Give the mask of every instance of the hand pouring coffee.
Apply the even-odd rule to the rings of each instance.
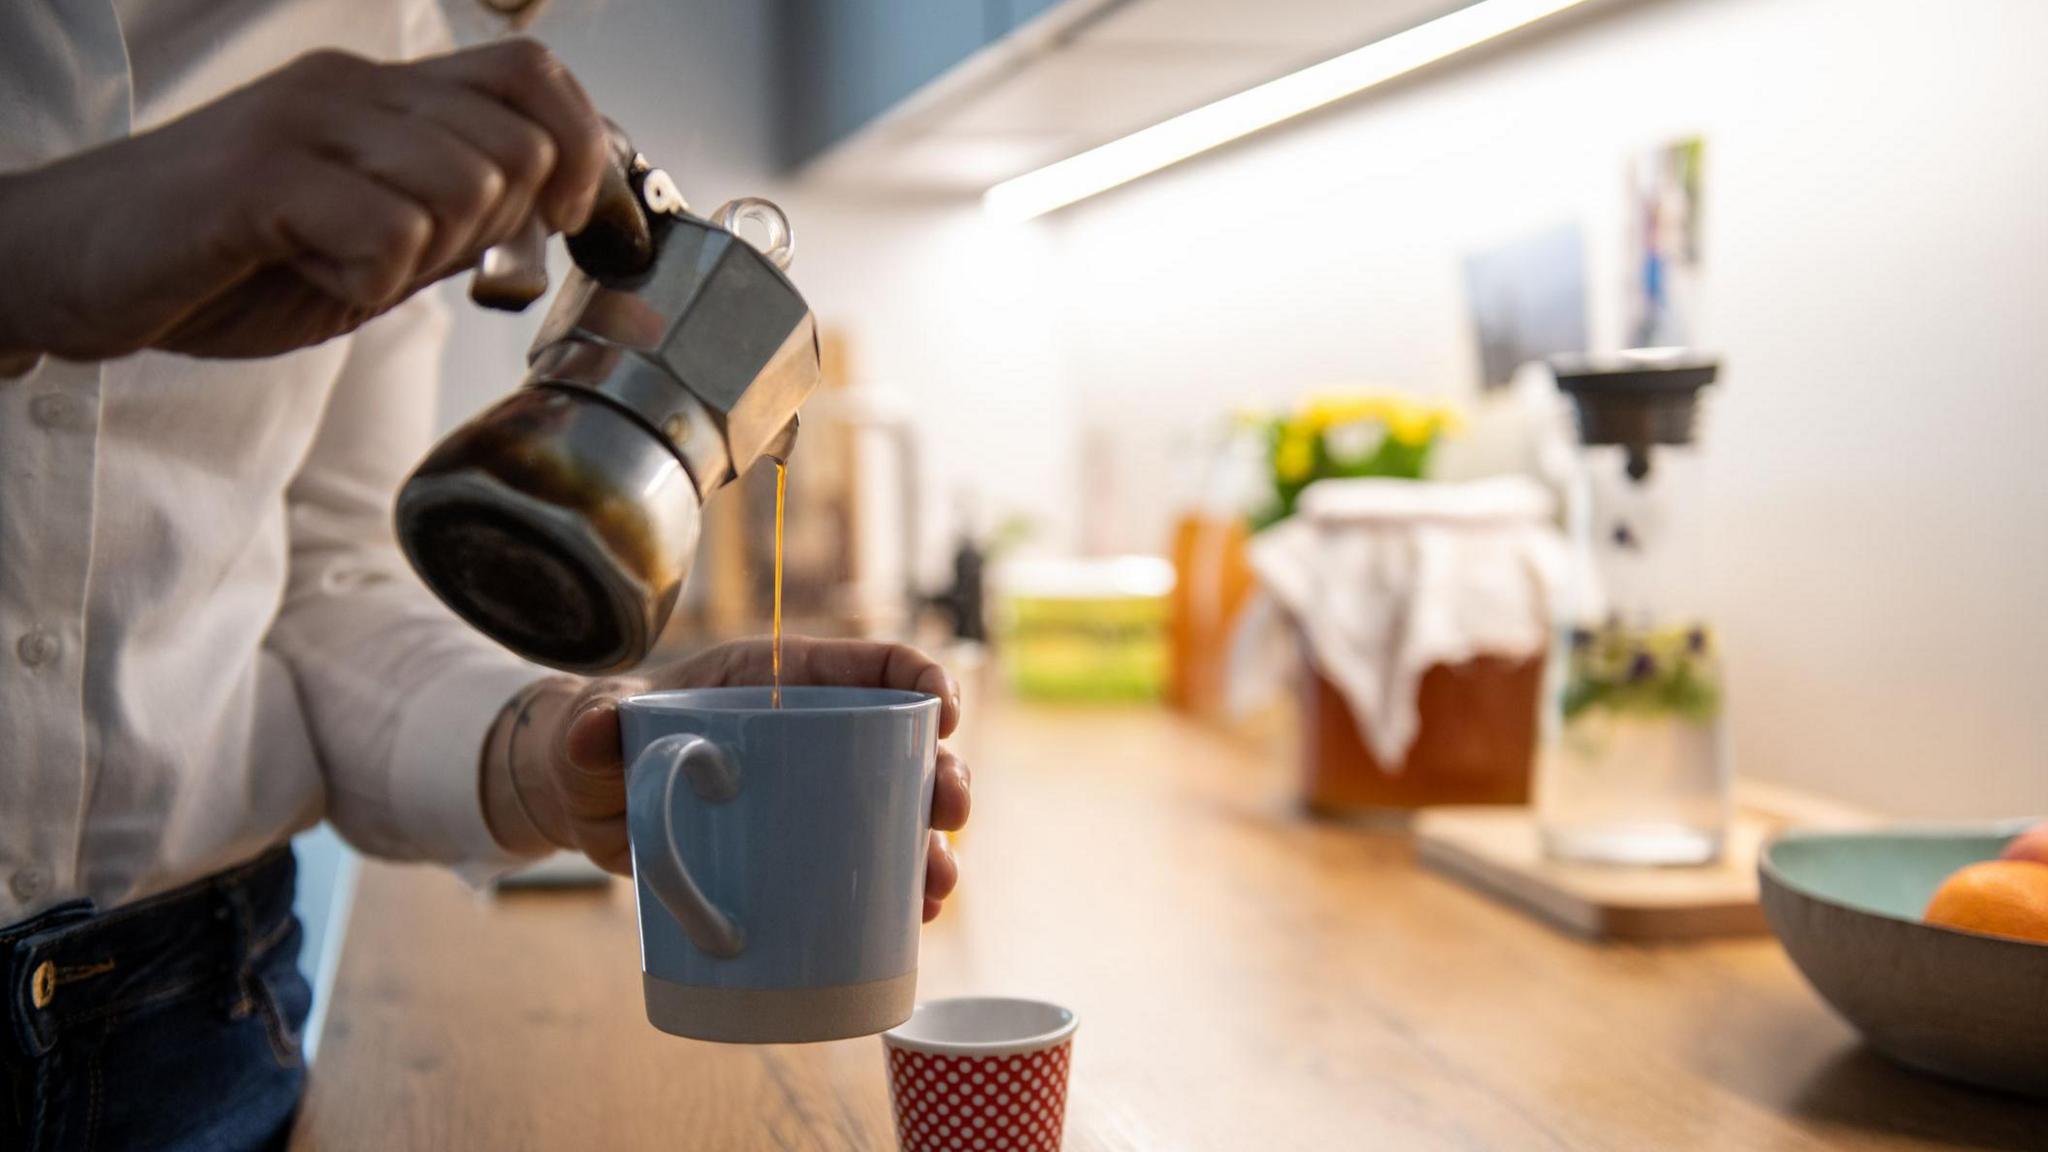
[[[397,497],[397,533],[407,556],[428,587],[464,619],[524,658],[568,671],[596,675],[630,668],[646,656],[673,610],[694,552],[702,502],[765,456],[782,460],[794,444],[798,408],[820,379],[816,324],[808,306],[783,273],[793,251],[793,235],[781,211],[765,200],[737,199],[703,219],[690,213],[666,173],[652,168],[614,128],[613,163],[589,226],[567,242],[575,263],[529,353],[529,372],[521,388],[450,434],[418,466]],[[471,294],[490,307],[523,308],[547,289],[538,234],[485,256]],[[768,227],[768,248],[759,250],[734,233],[745,218]]]

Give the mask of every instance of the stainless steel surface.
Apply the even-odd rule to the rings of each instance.
[[[583,674],[628,669],[646,657],[674,608],[693,557],[702,502],[766,455],[784,459],[794,446],[797,408],[817,385],[820,369],[815,319],[782,270],[795,243],[786,216],[765,200],[736,200],[712,215],[732,225],[756,219],[769,228],[765,253],[716,223],[685,214],[670,182],[628,150],[621,169],[633,182],[631,207],[651,248],[650,263],[625,271],[613,259],[631,245],[592,242],[595,225],[570,245],[578,265],[562,287],[531,350],[525,387],[444,439],[408,481],[398,500],[398,532],[407,555],[430,588],[468,621],[527,659]],[[624,237],[634,231],[613,221],[602,231]],[[641,202],[651,187],[660,205]]]
[[[682,588],[698,535],[700,501],[695,484],[674,454],[649,448],[648,430],[612,405],[569,389],[543,386],[519,390],[452,434],[422,463],[400,493],[397,509],[398,535],[409,559],[430,587],[470,623],[524,657],[587,675],[621,670],[638,663],[663,626]]]
[[[545,294],[549,283],[545,262],[546,230],[539,217],[530,218],[519,235],[485,252],[471,279],[470,294],[472,301],[484,307],[505,311],[520,311]]]
[[[686,468],[701,499],[707,499],[733,475],[725,438],[711,410],[643,353],[627,348],[573,339],[554,344],[537,355],[528,382],[543,382],[593,392],[633,415],[650,430],[657,430]]]
[[[631,353],[599,378],[585,362],[568,382],[595,386],[648,418],[650,428],[663,429],[674,402],[650,399],[644,368],[653,370],[689,394],[702,408],[723,444],[726,468],[695,471],[704,496],[750,469],[785,433],[799,406],[817,385],[819,370],[816,319],[774,261],[793,251],[794,235],[778,211],[764,201],[736,201],[713,214],[736,223],[771,210],[783,226],[771,229],[771,250],[765,253],[710,220],[681,215],[666,226],[655,266],[632,282],[608,286],[577,272],[562,289],[528,356],[536,373],[562,370],[550,351],[562,343],[592,345]],[[693,463],[710,460],[704,449],[684,446]]]
[[[760,251],[779,269],[786,270],[793,260],[795,251],[795,231],[786,216],[776,204],[761,198],[748,197],[730,201],[717,210],[713,217],[721,228],[737,235],[746,220],[759,220],[769,231],[769,239]]]

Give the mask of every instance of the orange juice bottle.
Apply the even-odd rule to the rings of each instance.
[[[1173,706],[1193,716],[1216,717],[1224,711],[1230,654],[1239,618],[1253,590],[1254,578],[1247,558],[1250,508],[1267,490],[1257,441],[1237,429],[1208,451],[1195,506],[1176,521],[1169,555],[1177,577],[1169,608],[1170,677],[1167,698]]]

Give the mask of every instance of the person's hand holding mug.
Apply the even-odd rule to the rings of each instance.
[[[766,639],[726,643],[687,660],[630,676],[585,680],[565,676],[537,682],[509,703],[486,744],[483,790],[486,814],[494,835],[511,851],[532,852],[554,847],[582,852],[602,868],[621,875],[631,875],[630,845],[626,821],[626,784],[616,703],[626,696],[661,689],[760,686],[772,682],[771,647]],[[912,647],[881,642],[787,637],[783,645],[784,684],[890,688],[929,694],[940,699],[939,737],[949,736],[960,720],[959,687],[938,663]],[[930,815],[933,830],[927,850],[923,916],[931,921],[958,881],[958,868],[945,834],[963,827],[970,813],[970,771],[956,756],[939,749]]]

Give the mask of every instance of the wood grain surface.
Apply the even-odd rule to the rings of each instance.
[[[962,842],[964,885],[925,936],[921,994],[1001,993],[1055,998],[1079,1012],[1068,1150],[1469,1149],[2036,1149],[2048,1147],[2048,1106],[1977,1092],[1898,1070],[1866,1052],[1805,986],[1770,939],[1649,946],[1593,944],[1558,932],[1417,866],[1404,840],[1306,820],[1294,809],[1288,759],[1151,710],[1057,711],[995,706],[980,715],[975,821]],[[437,870],[376,865],[366,868],[322,1050],[293,1146],[300,1149],[850,1150],[894,1147],[878,1041],[774,1048],[727,1048],[671,1038],[644,1024],[630,890],[480,897]]]

